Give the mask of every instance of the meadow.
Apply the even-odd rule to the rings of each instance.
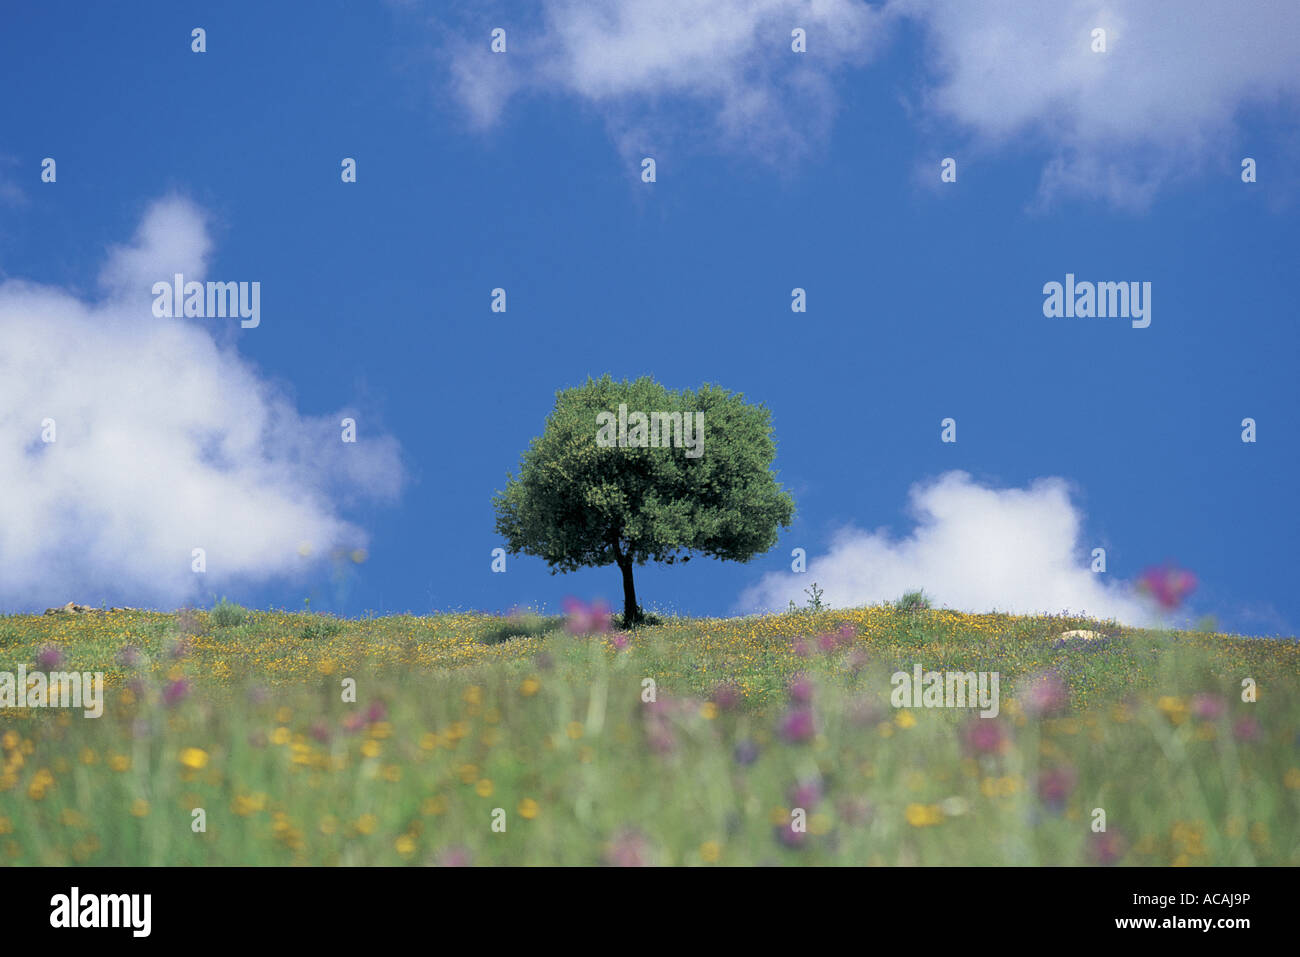
[[[11,865],[399,865],[960,865],[1297,865],[1300,853],[1300,643],[1198,631],[1137,630],[1080,618],[980,615],[887,606],[724,619],[669,618],[622,632],[595,616],[451,614],[350,619],[221,605],[207,611],[111,611],[0,618],[0,669],[104,671],[106,708],[98,720],[69,709],[0,710],[0,862]],[[1000,674],[1000,714],[983,719],[972,709],[891,707],[891,673],[925,669]],[[1062,640],[1074,628],[1105,637]]]

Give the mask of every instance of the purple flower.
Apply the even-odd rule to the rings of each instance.
[[[725,682],[716,686],[711,696],[712,703],[723,711],[732,709],[739,703],[741,695],[738,688],[733,683]]]
[[[163,699],[165,704],[169,706],[176,704],[183,700],[187,696],[189,689],[189,681],[184,678],[168,683],[163,692]]]
[[[805,658],[810,657],[810,649],[807,640],[802,636],[795,638],[792,644],[793,653],[798,657]]]
[[[376,701],[368,706],[366,713],[366,719],[367,723],[374,723],[382,721],[387,717],[387,709],[384,701]]]
[[[774,826],[774,837],[782,846],[792,850],[800,850],[807,844],[808,836],[807,831],[795,831],[790,824],[779,824]]]
[[[833,633],[822,633],[817,639],[819,650],[824,653],[828,654],[835,651],[839,647],[839,643],[837,635]]]
[[[622,633],[618,633],[611,636],[609,640],[611,645],[617,650],[621,651],[627,648],[629,644],[629,639],[627,635]]]
[[[816,733],[815,721],[811,709],[806,707],[796,707],[787,712],[781,720],[779,727],[779,733],[784,740],[790,743],[803,743],[812,739]]]
[[[1105,831],[1091,833],[1088,849],[1089,856],[1095,864],[1106,865],[1115,863],[1122,858],[1126,850],[1126,843],[1122,835],[1116,831]]]
[[[1262,731],[1261,726],[1254,717],[1244,717],[1237,720],[1233,726],[1233,735],[1240,742],[1247,743],[1256,741],[1261,737]]]
[[[1221,697],[1205,693],[1199,693],[1193,696],[1191,710],[1198,719],[1209,721],[1216,720],[1223,715],[1226,709],[1225,702]]]
[[[792,806],[807,809],[814,807],[818,804],[822,796],[822,788],[821,781],[817,779],[806,779],[791,786],[787,796]]]
[[[331,734],[329,727],[323,720],[318,720],[311,725],[310,732],[312,738],[321,743],[326,743],[330,740]]]
[[[1069,690],[1063,679],[1056,672],[1050,671],[1031,677],[1028,683],[1025,699],[1025,707],[1028,712],[1037,716],[1050,716],[1066,710],[1069,700]]]
[[[1138,579],[1138,590],[1151,595],[1163,609],[1172,610],[1178,607],[1183,601],[1197,586],[1197,578],[1193,573],[1170,564],[1157,567],[1149,567],[1142,572]]]
[[[742,766],[748,766],[754,763],[758,758],[760,754],[760,750],[757,744],[750,739],[743,739],[736,744],[733,752],[734,760]]]
[[[1077,776],[1073,768],[1063,766],[1043,770],[1039,773],[1037,786],[1038,794],[1043,803],[1058,811],[1063,808],[1075,784]]]
[[[606,846],[604,859],[608,865],[618,867],[638,867],[647,866],[650,862],[650,847],[645,838],[636,830],[625,830],[616,835]]]
[[[566,629],[575,636],[583,636],[593,634],[605,634],[610,628],[609,608],[601,600],[589,605],[574,597],[569,597],[564,600],[563,605],[566,616]]]
[[[1001,753],[1009,739],[1004,724],[996,718],[983,718],[977,717],[969,720],[965,727],[963,737],[967,749],[976,755],[987,755]]]
[[[46,670],[51,670],[58,667],[63,659],[61,650],[54,646],[50,645],[42,648],[38,654],[36,660],[39,667]]]
[[[437,866],[444,867],[467,867],[472,866],[472,856],[469,850],[460,846],[452,846],[443,850],[439,855],[436,862]]]

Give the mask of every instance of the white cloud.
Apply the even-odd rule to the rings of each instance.
[[[493,125],[510,99],[520,91],[572,95],[600,110],[624,151],[652,149],[693,135],[709,143],[717,139],[780,156],[806,149],[806,139],[824,133],[836,108],[831,78],[844,66],[864,61],[879,44],[883,21],[878,9],[858,0],[657,0],[651,4],[624,0],[542,0],[540,23],[526,25],[502,16],[509,49],[504,55],[490,53],[486,31],[458,36],[448,51],[455,93],[478,125]],[[792,53],[792,29],[806,30],[807,53]]]
[[[1039,201],[1068,192],[1101,197],[1119,206],[1141,208],[1167,183],[1203,172],[1207,163],[1241,159],[1228,148],[1241,110],[1300,95],[1300,3],[1276,2],[1243,5],[1237,0],[887,0],[875,4],[854,0],[542,0],[537,17],[522,21],[516,12],[474,16],[471,28],[444,30],[453,93],[478,126],[492,126],[520,93],[569,96],[601,115],[625,155],[676,145],[718,146],[777,161],[819,145],[837,114],[847,67],[866,64],[909,22],[920,26],[922,81],[906,94],[927,121],[940,156],[959,150],[1027,153],[1042,161]],[[488,49],[487,24],[507,28],[509,52],[497,56]],[[808,32],[808,53],[790,53],[790,30],[798,25]],[[1107,30],[1107,53],[1093,53],[1091,32],[1099,27]],[[885,80],[865,73],[865,83]]]
[[[1099,195],[1121,206],[1142,207],[1165,182],[1203,171],[1204,163],[1225,151],[1242,107],[1300,95],[1300,3],[1276,2],[1243,5],[1235,0],[1144,0],[1137,2],[1010,0],[890,0],[889,12],[922,22],[928,46],[926,58],[936,82],[923,98],[934,116],[957,123],[985,147],[1043,151],[1048,156],[1040,184],[1040,199],[1064,192]],[[1090,47],[1093,28],[1107,30],[1107,53],[1094,53]]]
[[[231,320],[153,318],[151,284],[183,271],[187,279],[203,279],[212,249],[201,209],[173,197],[150,207],[132,244],[112,249],[99,279],[106,297],[91,303],[59,289],[11,280],[0,284],[0,470],[6,481],[0,501],[0,600],[6,607],[35,608],[72,601],[165,604],[206,597],[224,584],[294,575],[311,567],[298,548],[309,542],[315,556],[364,544],[365,534],[338,516],[339,504],[354,497],[394,496],[401,481],[398,447],[391,438],[362,438],[355,446],[340,442],[339,415],[304,416],[232,348],[218,347],[209,329]],[[206,549],[208,573],[196,576],[189,568],[193,547]],[[40,441],[44,419],[55,421],[56,442]]]
[[[1081,515],[1071,502],[1067,484],[1060,478],[1037,479],[1028,489],[980,487],[965,472],[950,472],[931,482],[913,486],[909,502],[918,524],[908,537],[894,541],[887,533],[848,528],[835,535],[827,555],[809,558],[806,573],[770,573],[741,597],[745,609],[782,610],[793,600],[802,607],[807,597],[803,590],[814,580],[825,592],[825,600],[837,607],[852,607],[896,599],[908,591],[923,589],[937,605],[968,611],[1054,614],[1067,611],[1139,625],[1153,621],[1148,605],[1122,585],[1109,583],[1089,569],[1090,550],[1080,543]]]

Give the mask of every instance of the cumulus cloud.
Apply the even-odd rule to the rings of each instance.
[[[508,54],[491,54],[480,16],[475,18],[477,34],[458,34],[448,52],[454,91],[477,125],[495,124],[508,102],[520,92],[569,95],[601,111],[624,151],[652,148],[694,135],[778,157],[804,150],[808,140],[824,134],[837,108],[832,79],[845,66],[863,62],[881,45],[884,21],[879,9],[858,0],[657,0],[653,4],[622,0],[543,0],[537,21],[525,24],[506,17]],[[791,51],[793,29],[806,31],[807,53],[798,56]]]
[[[687,140],[777,161],[804,152],[829,132],[850,67],[868,63],[909,26],[919,27],[921,66],[919,82],[904,94],[951,155],[959,147],[1005,155],[1012,149],[1042,159],[1039,201],[1070,193],[1099,196],[1121,207],[1141,208],[1167,183],[1202,171],[1208,160],[1225,161],[1224,147],[1243,108],[1295,101],[1300,89],[1300,3],[1280,2],[1243,6],[1235,0],[980,0],[681,0],[541,0],[536,16],[521,20],[517,12],[494,14],[493,24],[507,28],[508,54],[490,53],[484,17],[477,9],[471,27],[450,29],[445,55],[454,94],[477,126],[492,126],[521,93],[568,96],[604,118],[622,151],[629,154]],[[807,30],[807,54],[792,55],[789,34],[795,26]],[[1091,50],[1093,29],[1106,29],[1106,53]],[[854,81],[877,82],[869,72]]]
[[[912,487],[909,504],[918,524],[908,537],[894,540],[885,532],[848,528],[835,535],[828,554],[809,558],[806,573],[770,573],[741,597],[745,609],[783,610],[792,599],[801,607],[806,599],[803,589],[813,580],[825,591],[825,599],[840,608],[895,600],[908,591],[923,589],[937,605],[965,611],[1057,614],[1065,611],[1134,624],[1147,624],[1153,619],[1148,605],[1121,584],[1108,584],[1089,568],[1090,549],[1080,542],[1082,516],[1072,503],[1066,481],[1058,478],[1039,479],[1025,489],[983,487],[964,472],[950,472],[931,482]]]
[[[889,12],[921,23],[927,42],[926,62],[933,82],[920,99],[935,117],[956,122],[982,146],[1042,151],[1047,156],[1040,183],[1040,200],[1064,193],[1099,195],[1122,207],[1142,207],[1164,183],[1198,172],[1232,136],[1235,122],[1242,109],[1300,95],[1300,3],[1239,4],[1233,0],[1143,0],[1139,2],[1084,0],[1044,3],[1039,0],[890,0]],[[1106,30],[1106,53],[1092,52],[1092,30]]]
[[[9,279],[0,287],[0,472],[6,479],[0,502],[0,600],[7,608],[37,608],[67,601],[172,604],[210,593],[223,585],[305,573],[322,554],[364,546],[365,533],[339,516],[340,507],[356,499],[393,497],[401,482],[400,454],[394,439],[362,436],[355,445],[340,442],[340,415],[305,416],[232,347],[218,346],[210,329],[233,320],[153,318],[152,284],[180,272],[188,279],[203,280],[212,248],[202,211],[184,199],[168,198],[150,206],[132,242],[111,249],[99,278],[104,296],[89,302],[61,289]],[[206,549],[207,574],[191,571],[192,548]]]

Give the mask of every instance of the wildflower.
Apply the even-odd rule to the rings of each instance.
[[[1058,813],[1064,806],[1075,784],[1077,776],[1073,768],[1065,766],[1041,770],[1039,774],[1037,788],[1040,800]]]
[[[530,798],[524,798],[519,803],[517,809],[520,816],[526,820],[532,820],[536,818],[540,809],[538,802]]]
[[[779,727],[779,733],[784,740],[790,743],[801,743],[809,741],[815,736],[816,728],[811,708],[799,707],[789,710],[781,721]]]
[[[810,808],[818,804],[822,796],[822,785],[819,779],[813,778],[803,780],[792,785],[788,793],[788,798],[793,807]]]
[[[629,829],[618,833],[606,846],[604,858],[607,865],[619,867],[635,867],[648,866],[650,862],[650,847],[646,839],[637,831]]]
[[[733,753],[734,760],[741,766],[747,766],[753,764],[758,758],[760,753],[758,745],[752,739],[743,739],[735,745]]]
[[[1243,717],[1235,722],[1233,726],[1233,735],[1239,741],[1245,743],[1257,741],[1261,737],[1262,729],[1257,720],[1252,717]]]
[[[1204,693],[1198,693],[1192,698],[1191,708],[1193,713],[1198,719],[1210,721],[1218,719],[1225,711],[1225,703],[1221,697]]]
[[[964,730],[964,741],[968,750],[976,755],[984,755],[997,754],[1004,750],[1008,742],[1008,738],[1004,724],[996,718],[976,718],[969,719]]]
[[[570,597],[564,600],[563,605],[566,616],[566,630],[576,636],[595,634],[603,634],[610,629],[610,616],[608,606],[601,600],[588,605],[576,598]]]
[[[201,749],[194,747],[186,747],[179,754],[179,760],[185,767],[196,770],[200,770],[207,765],[209,758],[208,754]]]
[[[626,649],[630,643],[627,634],[618,633],[611,636],[609,641],[614,649],[620,651]]]
[[[1107,865],[1115,863],[1122,858],[1126,850],[1126,843],[1122,835],[1116,831],[1092,832],[1088,848],[1089,856],[1095,864]]]
[[[1025,708],[1030,714],[1040,716],[1049,716],[1065,710],[1069,701],[1069,690],[1063,679],[1053,670],[1030,677],[1025,698]]]
[[[1153,597],[1163,609],[1172,610],[1178,607],[1183,601],[1197,586],[1196,576],[1190,571],[1170,565],[1156,567],[1149,567],[1140,574],[1138,580],[1138,590]]]
[[[50,645],[42,648],[38,654],[36,660],[39,667],[45,670],[51,670],[57,668],[63,660],[63,656],[61,650],[55,646]]]
[[[436,862],[437,866],[444,867],[467,867],[472,866],[472,856],[469,850],[460,846],[453,846],[443,850],[439,855]]]
[[[722,683],[715,687],[710,699],[713,704],[720,710],[729,710],[737,705],[740,699],[739,689],[732,683]]]
[[[943,813],[938,804],[926,805],[914,803],[906,806],[904,814],[906,821],[910,826],[918,828],[939,825],[943,819]]]
[[[168,683],[163,692],[163,699],[165,703],[170,706],[178,703],[186,697],[189,691],[189,682],[183,678]]]
[[[802,830],[796,831],[790,823],[782,823],[774,825],[774,836],[778,843],[791,850],[801,850],[806,846],[808,839],[808,833]]]

